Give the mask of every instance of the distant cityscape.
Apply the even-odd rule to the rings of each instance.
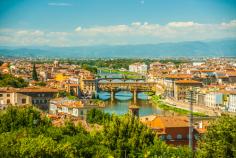
[[[209,120],[226,113],[232,115],[236,115],[236,68],[235,59],[231,58],[211,58],[199,61],[189,60],[175,60],[171,61],[165,60],[157,61],[148,60],[148,64],[141,60],[137,62],[133,59],[125,59],[129,61],[124,65],[115,69],[110,67],[118,61],[116,60],[98,60],[99,62],[110,63],[109,67],[98,67],[95,59],[94,65],[79,64],[84,62],[82,61],[75,62],[59,60],[49,61],[38,60],[34,61],[15,58],[5,58],[0,68],[2,77],[11,76],[13,78],[20,79],[20,81],[8,82],[4,83],[4,78],[1,82],[0,98],[0,103],[1,109],[5,109],[10,105],[17,106],[32,105],[39,108],[52,119],[53,124],[59,125],[63,122],[63,118],[70,117],[82,122],[86,121],[87,113],[92,109],[104,109],[106,105],[103,99],[100,98],[100,92],[108,92],[108,99],[112,102],[117,98],[116,93],[122,91],[130,91],[133,99],[132,103],[126,113],[130,112],[139,117],[139,108],[136,104],[138,97],[138,93],[143,93],[147,95],[148,99],[152,101],[152,106],[162,108],[163,104],[171,109],[163,109],[165,111],[161,115],[157,113],[150,113],[150,115],[140,116],[140,121],[155,131],[164,140],[169,144],[180,145],[188,145],[188,135],[189,121],[187,116],[189,109],[189,103],[188,94],[191,89],[195,89],[194,98],[193,111],[199,119],[195,120],[195,128],[194,135],[196,139],[206,131]],[[27,83],[21,87],[16,83],[21,81]],[[177,129],[183,128],[182,133]]]
[[[59,0],[0,0],[0,158],[236,158],[236,0],[231,0]]]

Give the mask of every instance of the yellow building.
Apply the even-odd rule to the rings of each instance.
[[[61,82],[69,78],[67,77],[69,76],[64,76],[66,75],[59,73],[61,74],[56,74],[55,79],[57,81]]]

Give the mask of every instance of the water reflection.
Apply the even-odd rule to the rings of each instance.
[[[118,114],[118,115],[122,114],[126,114],[128,111],[128,109],[129,105],[133,104],[133,95],[131,92],[127,91],[120,91],[115,94],[115,100],[113,101],[110,100],[110,93],[108,92],[99,92],[98,94],[99,98],[105,101],[106,106],[104,110],[105,112]],[[148,96],[144,93],[138,93],[138,99],[136,103],[136,105],[140,107],[140,116],[144,116],[154,114],[160,114],[161,112],[161,110],[151,104],[152,103],[148,100]]]

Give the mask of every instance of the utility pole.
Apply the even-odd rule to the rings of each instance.
[[[193,105],[196,101],[196,93],[195,89],[191,88],[193,89],[190,89],[187,97],[188,100],[190,105],[189,110],[189,148],[193,150]]]

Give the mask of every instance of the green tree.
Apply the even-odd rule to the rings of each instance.
[[[104,113],[103,111],[96,109],[91,109],[87,114],[87,122],[90,123],[104,124],[105,122],[110,121],[111,117],[108,113]]]
[[[46,82],[37,82],[36,85],[41,87],[45,87],[47,85]]]
[[[23,80],[25,79],[14,77],[13,75],[9,74],[0,74],[0,87],[5,87],[9,86],[11,87],[18,88],[27,87],[28,85],[29,84],[25,81]]]
[[[206,158],[213,158],[218,157],[231,158],[236,157],[236,116],[231,116],[233,117],[227,116],[222,116],[216,120],[212,122],[212,123],[207,130],[207,132],[204,137],[203,137],[199,143],[199,146],[197,152],[197,157]]]
[[[38,81],[38,77],[35,64],[34,62],[33,66],[32,75],[32,79],[36,81]]]

